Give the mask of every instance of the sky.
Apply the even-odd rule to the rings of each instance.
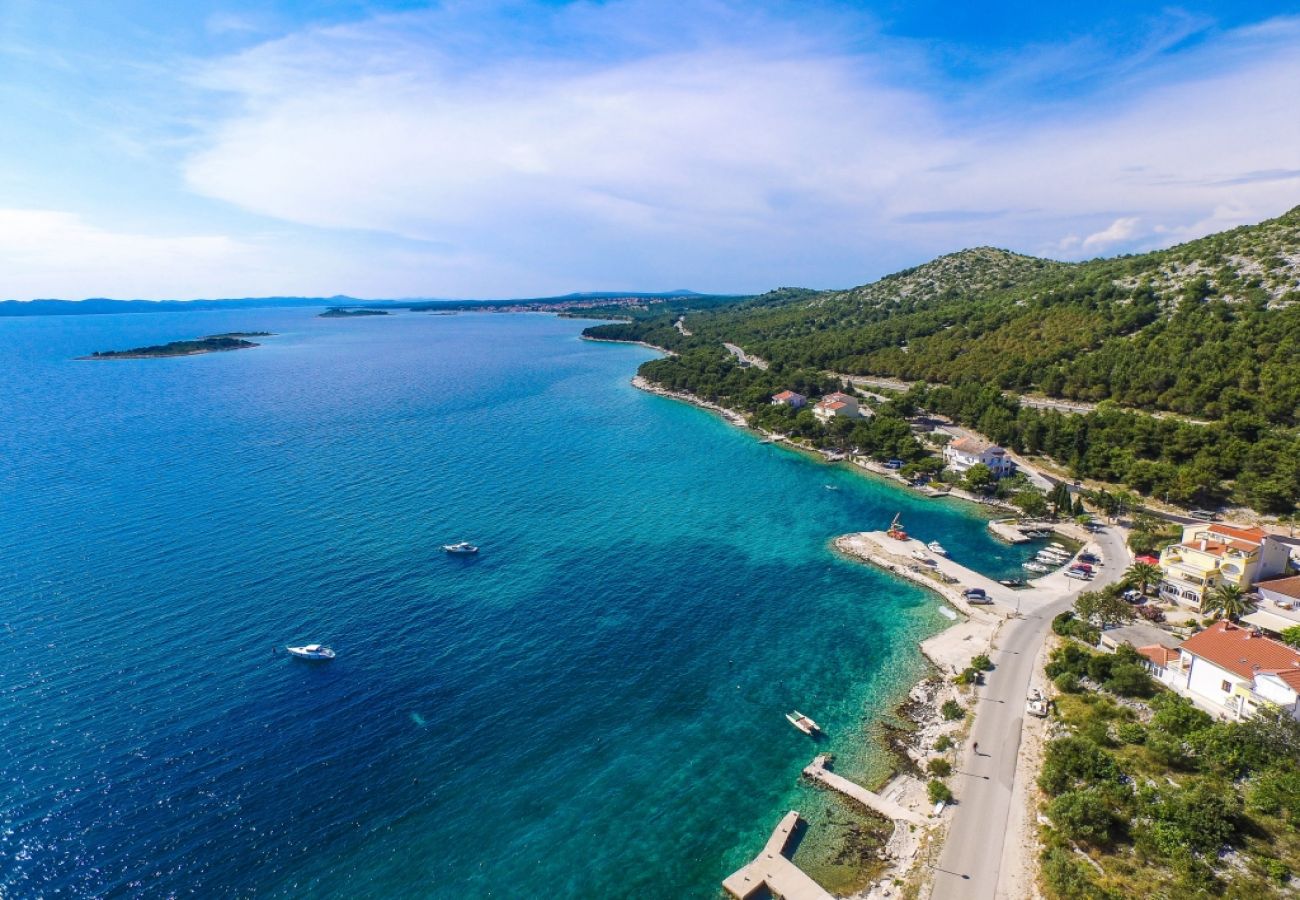
[[[781,286],[848,287],[968,246],[989,245],[1065,260],[1141,252],[1280,214],[1300,202],[1300,3],[997,2],[733,2],[729,0],[426,3],[361,0],[190,2],[0,0],[0,298],[321,296],[491,298],[602,290],[757,292]]]

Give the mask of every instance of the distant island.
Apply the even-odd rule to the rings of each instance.
[[[247,338],[272,336],[270,332],[231,332],[190,340],[176,341],[161,345],[155,345],[124,350],[100,351],[77,359],[90,360],[117,359],[137,359],[200,355],[210,353],[252,348],[260,345]]]
[[[375,316],[382,316],[389,315],[388,311],[380,309],[368,308],[353,308],[331,307],[324,312],[319,314],[319,317],[327,318],[348,317]]]

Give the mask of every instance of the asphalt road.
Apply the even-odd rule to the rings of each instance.
[[[957,800],[944,846],[934,868],[932,897],[938,900],[993,900],[997,895],[1008,820],[1016,778],[1033,776],[1016,770],[1027,693],[1034,664],[1055,615],[1071,606],[1075,597],[1084,590],[1095,590],[1120,578],[1130,561],[1121,531],[1109,528],[1093,537],[1105,563],[1092,582],[1074,582],[1068,593],[1031,608],[1025,603],[1021,617],[1006,620],[995,641],[996,650],[991,656],[996,668],[987,677],[987,685],[976,689],[974,725],[951,782]]]

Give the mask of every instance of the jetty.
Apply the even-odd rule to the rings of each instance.
[[[1028,543],[1031,539],[1024,534],[1015,519],[993,520],[988,523],[989,530],[998,537],[1010,543],[1015,544]]]
[[[739,900],[755,900],[775,895],[787,900],[832,900],[832,894],[825,890],[788,858],[786,854],[803,822],[797,811],[790,811],[782,819],[766,843],[761,853],[745,866],[735,872],[723,881],[723,887],[727,894]]]
[[[902,822],[922,826],[926,824],[925,817],[897,803],[871,791],[833,772],[828,768],[829,758],[827,754],[819,754],[803,771],[803,775],[811,780],[840,793],[858,802],[877,813],[895,822]]]

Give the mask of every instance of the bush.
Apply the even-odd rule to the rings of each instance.
[[[933,745],[935,750],[940,752],[945,751],[953,746],[953,742],[950,736],[945,734],[940,736]]]
[[[1209,715],[1195,707],[1188,699],[1169,693],[1165,693],[1156,697],[1150,705],[1156,710],[1151,723],[1153,732],[1158,731],[1178,737],[1183,737],[1209,726],[1213,721]]]
[[[1089,663],[1093,655],[1086,650],[1074,644],[1067,644],[1053,651],[1045,668],[1045,672],[1049,678],[1054,678],[1061,673],[1068,672],[1078,677],[1088,674]]]
[[[1276,757],[1276,751],[1266,740],[1266,736],[1256,731],[1246,722],[1231,722],[1227,723],[1216,723],[1193,733],[1188,739],[1206,765],[1218,773],[1235,778],[1268,767]]]
[[[952,771],[952,765],[948,760],[941,758],[929,760],[928,767],[929,774],[940,778],[949,776]]]
[[[943,782],[936,779],[931,779],[928,783],[927,788],[927,792],[929,799],[932,804],[936,804],[940,802],[951,803],[954,798],[952,793],[948,786]]]
[[[1132,745],[1141,744],[1145,742],[1147,735],[1146,729],[1141,724],[1134,722],[1125,722],[1119,724],[1116,729],[1116,737],[1123,743]]]
[[[1146,669],[1139,665],[1126,662],[1122,662],[1111,667],[1110,676],[1104,683],[1105,689],[1120,696],[1131,697],[1150,697],[1154,692],[1154,684]]]
[[[1283,886],[1291,879],[1292,875],[1291,871],[1285,863],[1277,859],[1268,858],[1263,861],[1264,869],[1270,880],[1279,886]]]
[[[972,667],[968,667],[953,678],[955,683],[962,686],[979,683],[980,678],[980,672],[976,669]]]
[[[1073,611],[1065,611],[1054,617],[1052,621],[1052,631],[1059,636],[1067,637],[1072,634],[1075,617]]]
[[[991,671],[995,668],[989,657],[985,654],[980,654],[971,659],[971,667],[980,671]]]
[[[1062,672],[1053,679],[1053,683],[1057,690],[1063,693],[1071,694],[1079,692],[1080,688],[1079,678],[1074,673],[1068,672]]]
[[[949,699],[942,704],[940,711],[945,719],[951,721],[955,721],[964,717],[965,713],[964,708],[953,699]]]
[[[1100,790],[1095,787],[1082,790],[1068,791],[1055,798],[1048,807],[1048,815],[1055,827],[1068,838],[1098,847],[1108,846],[1112,842],[1114,833],[1119,823],[1110,803]]]
[[[1149,827],[1138,830],[1139,842],[1167,857],[1177,856],[1184,849],[1203,854],[1213,853],[1233,838],[1238,830],[1239,800],[1230,785],[1198,779],[1185,786],[1152,793],[1144,798],[1142,814],[1151,820]]]
[[[1072,736],[1052,740],[1048,745],[1038,782],[1040,787],[1049,795],[1056,796],[1072,788],[1119,781],[1121,774],[1113,758],[1091,741],[1079,737]]]
[[[1247,801],[1251,809],[1266,815],[1279,815],[1293,825],[1300,825],[1300,772],[1292,770],[1273,769],[1256,776],[1247,789]]]
[[[1093,882],[1091,869],[1065,848],[1055,847],[1046,851],[1042,857],[1042,872],[1045,883],[1058,896],[1072,900],[1105,900],[1106,894]]]
[[[1102,684],[1109,679],[1114,662],[1114,658],[1106,654],[1094,654],[1087,662],[1087,674],[1095,683]]]

